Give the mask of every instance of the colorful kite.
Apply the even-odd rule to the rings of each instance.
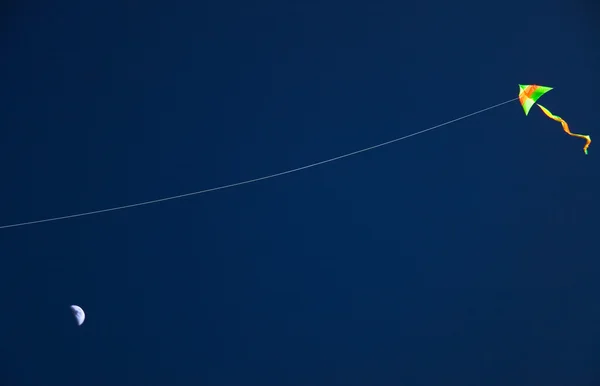
[[[537,101],[540,97],[552,89],[551,87],[535,85],[519,85],[520,89],[519,100],[523,108],[526,116],[528,114],[530,109]],[[588,149],[591,143],[591,139],[589,135],[584,135],[573,133],[571,132],[567,123],[561,117],[554,115],[547,109],[538,103],[537,105],[547,117],[561,123],[563,130],[570,136],[581,138],[586,140],[586,143],[583,148],[585,154],[588,155]]]

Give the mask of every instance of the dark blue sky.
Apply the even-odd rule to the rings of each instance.
[[[0,231],[0,384],[8,386],[133,385],[295,386],[322,385],[366,386],[598,385],[600,381],[600,294],[597,234],[600,211],[599,152],[594,142],[586,158],[579,139],[571,138],[537,109],[526,118],[516,102],[406,141],[325,166],[257,184],[137,209]],[[214,187],[298,167],[415,132],[516,97],[519,82],[554,86],[541,103],[568,121],[573,130],[598,138],[600,43],[597,7],[577,1],[338,1],[106,1],[98,2],[11,1],[0,8],[0,121],[1,225],[89,211]],[[87,311],[87,323],[77,329],[68,305],[79,304]]]

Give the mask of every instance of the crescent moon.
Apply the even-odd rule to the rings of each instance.
[[[71,305],[70,308],[73,314],[76,319],[78,326],[82,325],[85,319],[85,313],[82,308],[76,305]]]

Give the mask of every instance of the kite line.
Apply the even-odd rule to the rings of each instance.
[[[474,112],[452,120],[436,125],[420,131],[372,146],[338,156],[296,168],[256,178],[225,185],[218,186],[213,188],[146,201],[103,209],[56,217],[32,221],[17,223],[0,226],[0,229],[4,229],[20,227],[37,224],[53,222],[104,213],[111,212],[159,203],[226,189],[240,186],[271,179],[305,170],[363,153],[417,136],[422,134],[485,112],[520,99],[517,97]]]

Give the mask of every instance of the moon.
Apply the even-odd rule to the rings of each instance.
[[[71,305],[70,308],[73,314],[76,319],[78,326],[80,326],[84,323],[85,317],[85,313],[82,308],[76,305]]]

